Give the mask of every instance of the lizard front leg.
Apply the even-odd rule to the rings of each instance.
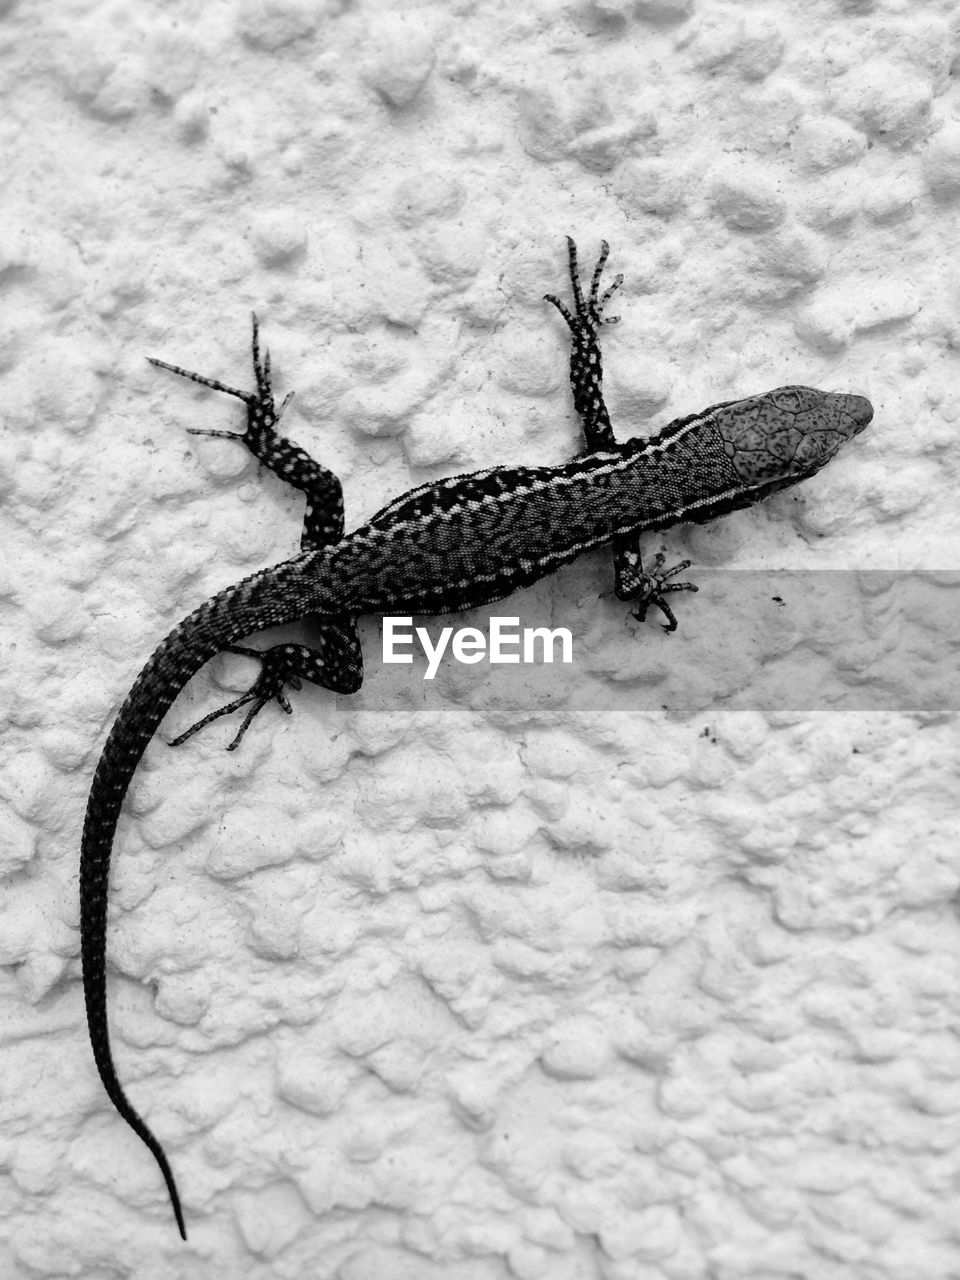
[[[554,305],[566,321],[572,336],[570,379],[576,409],[581,419],[588,451],[599,451],[614,444],[615,438],[602,394],[602,360],[599,342],[599,332],[602,325],[618,323],[619,317],[603,317],[603,309],[623,282],[623,274],[618,274],[609,288],[600,297],[599,288],[601,275],[609,253],[609,244],[604,241],[593,273],[589,295],[585,296],[580,282],[576,244],[568,235],[568,267],[574,298],[573,314],[556,295],[546,294],[544,299]]]
[[[604,240],[592,277],[589,293],[585,296],[580,281],[576,244],[568,235],[568,267],[574,298],[573,313],[554,295],[545,295],[565,319],[572,335],[570,377],[575,407],[581,419],[588,452],[602,451],[615,445],[615,438],[602,392],[602,360],[599,341],[601,325],[618,323],[619,317],[603,317],[604,308],[623,282],[622,273],[616,276],[609,288],[600,295],[600,279],[609,254],[609,244]],[[691,565],[688,559],[664,571],[664,554],[658,552],[651,573],[643,570],[638,534],[626,534],[613,539],[615,586],[616,598],[637,604],[632,616],[643,622],[650,605],[656,605],[667,619],[666,631],[671,632],[677,628],[676,617],[664,598],[666,594],[682,590],[696,591],[698,587],[689,583],[673,583],[668,580]]]
[[[644,570],[639,549],[639,537],[634,537],[632,549],[627,538],[617,540],[625,545],[618,549],[615,559],[615,593],[618,599],[637,604],[631,615],[642,623],[651,604],[656,606],[668,620],[663,628],[667,633],[677,629],[677,619],[665,598],[666,594],[681,591],[698,592],[698,586],[688,582],[673,583],[669,580],[690,566],[691,560],[684,560],[666,570],[662,569],[666,558],[661,550],[655,557],[651,573]]]

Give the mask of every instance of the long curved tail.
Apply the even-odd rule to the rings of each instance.
[[[135,681],[113,725],[103,749],[90,790],[83,829],[79,877],[82,974],[90,1040],[99,1076],[116,1110],[151,1151],[163,1175],[182,1239],[187,1239],[176,1182],[161,1145],[128,1100],[116,1075],[110,1047],[106,1001],[106,935],[109,865],[114,836],[123,799],[143,753],[167,711],[186,683],[205,663],[228,645],[264,628],[295,620],[309,612],[310,590],[305,590],[302,561],[289,561],[259,572],[216,595],[187,617],[160,644]]]

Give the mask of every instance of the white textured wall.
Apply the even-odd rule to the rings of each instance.
[[[960,30],[950,0],[626,0],[498,2],[4,0],[0,7],[2,477],[0,827],[0,1274],[18,1277],[279,1277],[351,1280],[835,1280],[943,1280],[960,1275],[960,968],[956,601],[949,574],[919,585],[896,572],[958,566],[960,322]],[[363,623],[369,685],[352,701],[304,690],[291,720],[269,708],[235,756],[223,723],[174,753],[156,742],[132,786],[115,849],[109,942],[111,1020],[120,1078],[172,1158],[191,1236],[179,1241],[156,1165],[105,1099],[86,1042],[78,963],[77,838],[100,743],[134,675],[161,636],[211,592],[296,548],[303,504],[230,443],[186,437],[184,426],[236,427],[243,411],[146,365],[151,353],[246,386],[250,309],[260,312],[282,390],[296,388],[287,430],[343,477],[351,525],[423,479],[502,462],[557,463],[580,447],[566,380],[567,340],[541,293],[563,290],[565,232],[591,264],[604,236],[626,281],[605,346],[610,411],[621,435],[650,432],[673,416],[792,381],[870,394],[875,423],[817,478],[755,510],[668,540],[697,563],[701,595],[681,598],[678,634],[625,622],[606,555],[592,555],[500,611],[574,629],[577,665],[518,684],[482,669],[447,671],[419,706],[380,666],[377,619]],[[170,715],[166,737],[245,686],[253,669],[235,658],[210,665]]]

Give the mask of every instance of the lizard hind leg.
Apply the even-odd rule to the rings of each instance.
[[[344,510],[342,488],[338,477],[278,431],[277,426],[294,392],[289,393],[277,409],[273,396],[269,350],[261,352],[258,319],[253,313],[251,351],[256,391],[244,392],[219,381],[156,358],[148,357],[151,363],[196,383],[241,399],[247,405],[247,425],[243,432],[226,431],[203,428],[188,428],[189,433],[241,441],[259,463],[306,496],[306,509],[301,537],[301,551],[313,551],[339,541],[344,530]]]
[[[277,645],[265,650],[236,645],[227,646],[225,651],[257,659],[262,663],[260,674],[248,690],[227,704],[208,714],[170,741],[170,746],[179,746],[209,724],[245,706],[249,707],[237,733],[226,749],[232,751],[238,747],[254,719],[269,702],[274,701],[288,714],[292,714],[292,707],[285,693],[286,686],[299,691],[304,680],[343,694],[357,692],[363,679],[362,654],[358,636],[352,622],[324,624],[315,648],[289,643]]]
[[[246,392],[210,377],[154,357],[147,357],[148,362],[197,384],[226,394],[243,401],[247,408],[248,419],[245,431],[239,432],[187,427],[188,434],[239,440],[245,444],[255,456],[269,466],[270,462],[261,456],[268,442],[276,436],[275,428],[292,396],[292,392],[287,395],[277,411],[272,391],[269,351],[265,351],[261,359],[259,340],[259,323],[256,314],[252,312],[252,358],[256,387],[254,392]]]

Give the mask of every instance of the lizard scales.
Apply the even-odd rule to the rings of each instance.
[[[278,433],[268,355],[260,358],[256,317],[252,333],[256,392],[247,393],[159,360],[152,363],[243,400],[248,407],[245,432],[195,432],[239,437],[262,463],[307,495],[307,507],[299,554],[221,591],[190,614],[162,641],[135,681],[108,735],[91,785],[81,843],[80,884],[82,970],[89,1034],[98,1073],[116,1110],[150,1149],[162,1171],[180,1233],[187,1239],[177,1187],[163,1149],[126,1097],[111,1059],[106,1003],[106,935],[109,862],[121,805],[142,754],[183,686],[210,658],[225,650],[254,654],[263,661],[260,675],[248,693],[204,718],[174,741],[175,746],[212,720],[244,705],[250,707],[230,750],[237,746],[254,716],[271,699],[290,711],[283,688],[305,679],[342,693],[355,692],[362,680],[362,657],[354,622],[360,613],[431,614],[463,610],[494,602],[564,566],[592,548],[612,543],[617,596],[658,606],[676,626],[664,593],[695,587],[666,581],[677,571],[643,573],[636,541],[641,532],[687,521],[702,522],[745,507],[814,473],[871,420],[873,409],[866,398],[796,386],[722,403],[671,423],[653,438],[616,442],[602,396],[599,336],[604,307],[623,277],[599,295],[599,281],[609,248],[604,246],[586,297],[579,282],[575,245],[567,238],[575,312],[548,294],[568,323],[573,338],[570,377],[588,448],[568,463],[550,467],[498,467],[424,484],[391,502],[364,525],[345,537],[341,487],[335,476]],[[240,647],[238,641],[258,631],[309,616],[319,621],[316,647],[283,643],[263,652]]]

